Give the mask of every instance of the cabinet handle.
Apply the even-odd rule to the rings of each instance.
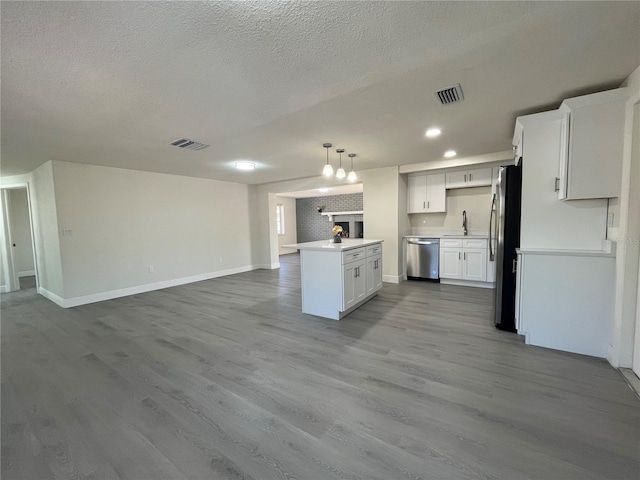
[[[512,265],[512,273],[517,273],[517,261],[518,260],[514,259]]]
[[[431,207],[430,206],[430,202],[427,202],[427,208]]]
[[[554,190],[556,192],[560,191],[559,190],[559,183],[560,179],[559,177],[555,177]]]
[[[461,254],[462,253],[458,252],[459,261],[461,258]]]
[[[464,177],[464,181],[466,184],[467,180],[467,176],[465,173]]]
[[[469,182],[473,181],[472,180],[472,174],[469,174]]]
[[[466,251],[463,256],[464,258],[465,261],[466,259]]]
[[[423,202],[423,208],[426,208],[426,202]]]

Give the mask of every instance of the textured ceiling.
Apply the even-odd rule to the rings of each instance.
[[[440,160],[444,151],[453,147],[461,157],[509,149],[515,115],[554,107],[567,96],[618,86],[640,62],[640,2],[195,2],[1,2],[2,75],[2,176],[27,172],[52,159],[252,183],[260,183],[318,175],[325,160],[324,141],[357,153],[355,170]],[[460,82],[466,99],[458,105],[439,106],[433,91]],[[185,136],[212,145],[202,151],[185,151],[167,145],[170,141]],[[252,159],[259,167],[253,172],[237,172],[231,165],[238,159]],[[444,132],[438,139],[426,140],[423,132],[431,125],[439,125]]]

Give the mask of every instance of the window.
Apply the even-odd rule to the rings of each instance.
[[[284,214],[284,206],[281,204],[277,204],[276,209],[276,226],[277,234],[280,235],[284,235],[285,233]]]

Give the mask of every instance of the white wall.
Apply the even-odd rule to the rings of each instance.
[[[12,246],[12,250],[14,261],[14,266],[20,276],[29,275],[33,275],[35,269],[29,215],[29,208],[26,188],[9,190],[10,200],[10,208],[9,212],[11,224],[11,241],[16,246]]]
[[[71,236],[60,236],[60,247],[64,280],[64,297],[73,305],[81,297],[99,295],[92,300],[130,293],[126,288],[154,285],[181,283],[251,268],[251,256],[248,185],[202,179],[56,161],[53,165],[59,231],[72,230]],[[155,272],[148,271],[151,265]]]
[[[60,299],[64,298],[64,284],[62,270],[55,191],[53,175],[53,162],[49,161],[32,172],[32,179],[30,191],[33,217],[39,287],[42,293],[51,298],[52,295]]]
[[[466,210],[468,234],[486,234],[489,229],[489,221],[492,195],[490,186],[485,187],[478,187],[447,190],[446,207],[446,213],[419,214],[409,215],[412,232],[407,232],[412,234],[433,233],[449,233],[458,232],[462,235],[462,212]]]
[[[296,200],[293,198],[276,196],[276,204],[282,204],[284,208],[284,219],[285,231],[284,235],[278,235],[279,255],[295,253],[297,250],[282,248],[282,245],[297,243],[297,233]]]
[[[364,236],[368,239],[383,239],[383,281],[398,283],[402,275],[402,255],[401,234],[399,230],[400,222],[401,196],[404,184],[401,180],[397,166],[365,170],[359,175],[363,183]],[[406,203],[406,189],[404,191],[404,203]]]

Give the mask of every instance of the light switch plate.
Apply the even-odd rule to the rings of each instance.
[[[63,237],[71,237],[73,233],[74,232],[70,229],[63,229]]]

